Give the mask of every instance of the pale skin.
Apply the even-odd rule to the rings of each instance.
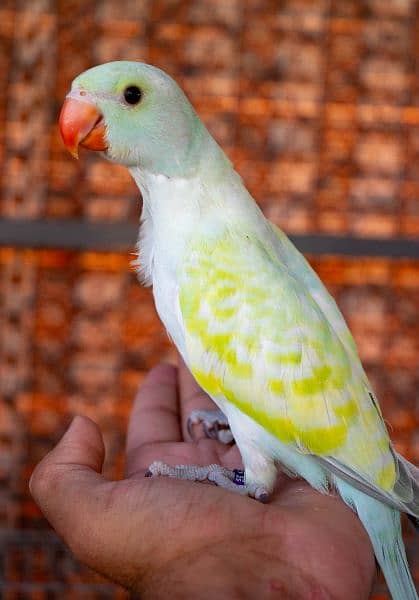
[[[215,462],[232,469],[241,466],[238,449],[204,437],[200,427],[195,428],[196,440],[192,442],[187,430],[187,417],[193,409],[215,408],[210,399],[197,385],[183,364],[178,367],[162,364],[153,369],[145,379],[135,401],[128,428],[125,479],[111,482],[101,474],[104,457],[102,434],[96,424],[84,417],[76,417],[60,442],[35,468],[30,485],[33,496],[49,521],[80,561],[146,599],[226,599],[364,600],[368,599],[375,574],[375,563],[369,539],[357,517],[338,497],[322,495],[300,480],[292,480],[282,474],[278,479],[277,489],[268,505],[209,484],[176,480],[171,478],[145,478],[146,469],[155,459],[174,464],[208,465]]]

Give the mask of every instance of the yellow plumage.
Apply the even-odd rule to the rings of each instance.
[[[347,467],[357,472],[371,484],[388,491],[392,489],[396,475],[395,460],[390,450],[388,435],[380,414],[374,405],[368,381],[352,348],[348,350],[311,294],[279,259],[274,257],[257,241],[232,235],[227,233],[211,247],[195,244],[185,266],[180,293],[180,306],[185,326],[187,351],[192,371],[200,385],[212,396],[232,403],[282,442],[303,453],[334,457]]]

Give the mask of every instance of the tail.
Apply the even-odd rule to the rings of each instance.
[[[369,536],[378,562],[383,572],[393,600],[418,600],[418,595],[409,570],[403,541],[401,533],[400,512],[376,499],[353,487],[345,481],[336,477],[335,483],[344,501],[357,513]]]

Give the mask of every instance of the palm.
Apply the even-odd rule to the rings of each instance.
[[[235,445],[228,446],[198,434],[196,442],[191,444],[186,427],[186,417],[194,408],[211,408],[212,402],[193,380],[182,364],[178,371],[171,367],[160,367],[143,387],[135,406],[130,425],[127,448],[127,477],[134,483],[133,494],[139,497],[146,493],[148,502],[157,507],[160,516],[158,529],[170,558],[186,551],[191,552],[196,560],[202,560],[201,553],[208,552],[208,545],[222,556],[226,551],[230,556],[239,552],[247,535],[252,538],[257,531],[257,539],[252,542],[265,551],[271,547],[272,556],[278,557],[269,583],[275,591],[275,569],[293,570],[299,573],[301,580],[301,594],[294,588],[293,593],[298,597],[307,597],[307,590],[318,590],[318,595],[313,591],[313,597],[352,598],[368,598],[374,567],[372,550],[366,533],[354,513],[337,497],[322,495],[300,480],[292,480],[284,475],[279,477],[277,489],[270,503],[265,505],[214,486],[162,477],[144,480],[144,473],[150,463],[158,459],[172,465],[181,464],[205,465],[217,463],[232,469],[241,466],[240,453]],[[169,544],[165,534],[169,529],[172,533]],[[280,597],[287,591],[278,587]]]

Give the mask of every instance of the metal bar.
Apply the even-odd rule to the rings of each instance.
[[[0,219],[0,247],[50,248],[80,251],[94,250],[99,251],[115,251],[126,252],[134,249],[138,233],[138,225],[128,222],[88,222],[84,220],[70,219],[45,220],[9,219]],[[395,258],[419,258],[419,240],[408,238],[365,238],[346,236],[339,237],[327,235],[303,234],[290,234],[290,238],[302,252],[317,255],[369,256]]]
[[[407,238],[390,238],[386,239],[378,238],[365,238],[346,236],[341,237],[324,235],[290,235],[289,237],[301,252],[310,254],[331,255],[364,256],[384,257],[393,258],[419,258],[419,240]]]

